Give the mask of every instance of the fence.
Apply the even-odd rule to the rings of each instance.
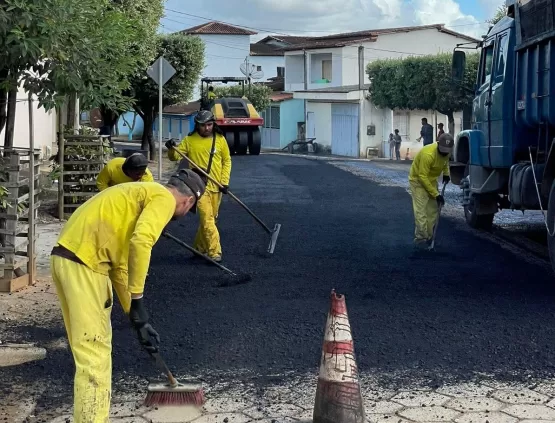
[[[36,239],[36,223],[37,211],[40,205],[38,198],[40,191],[39,183],[40,151],[35,149],[33,153],[31,149],[8,149],[0,148],[1,155],[0,160],[0,230],[0,292],[12,292],[35,283],[36,263],[35,243]],[[26,265],[27,273],[22,269]]]
[[[67,137],[61,142],[58,155],[60,170],[58,179],[59,189],[59,210],[58,214],[60,218],[66,219],[82,204],[97,193],[96,180],[98,175],[109,159],[112,150],[107,136],[89,135],[72,135]]]

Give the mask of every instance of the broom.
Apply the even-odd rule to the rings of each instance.
[[[159,368],[168,377],[168,383],[163,383],[149,384],[148,391],[144,404],[147,406],[170,405],[176,406],[181,405],[193,405],[202,406],[205,401],[204,393],[201,383],[181,383],[176,380],[158,353],[150,353]]]

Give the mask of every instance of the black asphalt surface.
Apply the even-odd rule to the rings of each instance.
[[[405,189],[377,185],[322,162],[286,156],[264,155],[256,157],[234,157],[231,189],[271,227],[277,222],[283,225],[273,257],[265,252],[269,238],[256,222],[227,196],[218,217],[226,267],[250,273],[253,279],[249,284],[226,288],[216,286],[226,279],[221,271],[198,260],[171,240],[161,239],[154,249],[145,296],[154,326],[161,334],[163,356],[177,375],[196,375],[208,380],[272,376],[285,383],[291,374],[317,374],[331,288],[345,294],[360,374],[375,374],[384,385],[398,389],[414,380],[425,380],[431,385],[474,379],[476,373],[495,374],[498,379],[528,380],[536,377],[553,376],[555,368],[555,282],[553,273],[446,219],[442,221],[438,233],[438,252],[415,257],[412,248],[413,226],[411,200]],[[69,352],[53,352],[44,361],[2,370],[0,387],[11,390],[16,382],[28,386],[31,380],[51,386],[51,397],[43,398],[45,404],[54,404],[70,394],[73,366]],[[114,389],[131,390],[155,374],[150,361],[140,349],[118,306],[114,314]],[[39,321],[36,328],[13,328],[18,337],[40,343],[64,335],[62,326]],[[192,244],[197,222],[193,215],[169,225],[170,233]]]

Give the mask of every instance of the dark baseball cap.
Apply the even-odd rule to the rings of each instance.
[[[438,148],[440,152],[445,154],[450,153],[451,153],[454,147],[454,139],[451,134],[445,133],[438,138]]]
[[[190,169],[181,169],[175,174],[171,176],[168,183],[173,186],[172,179],[177,179],[189,187],[194,194],[196,198],[195,203],[190,210],[192,213],[196,213],[198,200],[201,198],[205,191],[206,187],[204,182],[198,174]]]

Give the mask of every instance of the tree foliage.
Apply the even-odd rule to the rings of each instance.
[[[270,104],[270,96],[272,93],[272,89],[266,85],[258,84],[253,84],[253,85],[245,87],[245,97],[247,97],[254,107],[259,113],[266,109]],[[237,96],[241,97],[243,93],[241,85],[222,85],[214,87],[214,92],[218,97],[233,96]]]
[[[493,25],[494,25],[507,15],[507,7],[504,3],[497,8],[497,9],[492,19],[487,20],[487,22]]]
[[[369,92],[373,103],[378,106],[392,109],[427,110],[435,110],[448,116],[449,124],[449,133],[454,131],[454,120],[453,113],[461,110],[472,103],[479,58],[477,54],[467,55],[467,64],[465,77],[462,87],[451,80],[451,55],[443,54],[435,56],[412,57],[404,59],[379,60],[370,63],[366,69],[371,82]]]
[[[172,34],[159,36],[156,57],[161,55],[175,68],[176,74],[163,86],[163,107],[190,101],[196,83],[204,67],[204,43],[200,38],[176,33]],[[135,102],[134,108],[144,121],[144,129],[142,143],[142,148],[150,150],[150,156],[154,157],[154,146],[152,132],[154,120],[158,111],[158,87],[146,73],[146,68],[132,80],[131,91]]]

